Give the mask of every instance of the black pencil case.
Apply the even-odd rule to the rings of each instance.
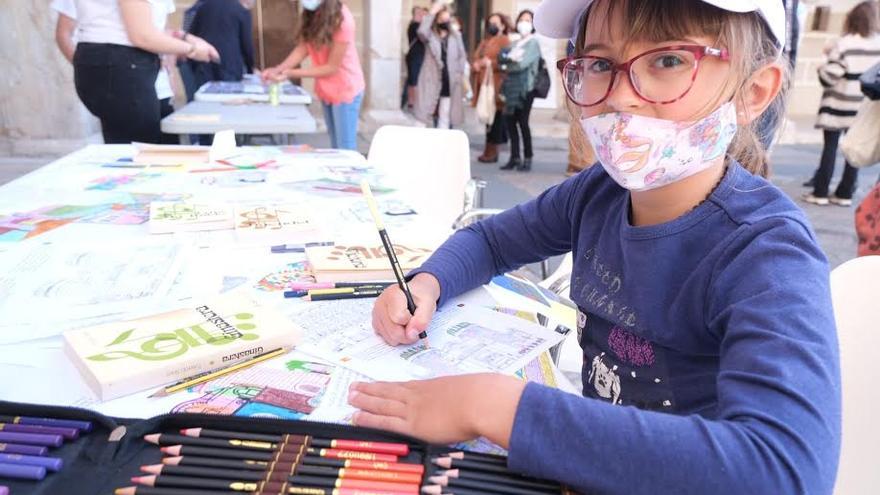
[[[42,481],[0,479],[0,485],[8,486],[12,495],[106,495],[113,494],[115,489],[132,485],[131,477],[141,475],[140,466],[160,463],[163,455],[157,446],[146,442],[143,437],[152,433],[176,433],[179,429],[199,427],[213,429],[268,434],[289,434],[381,442],[406,443],[411,451],[402,461],[422,464],[425,468],[422,484],[439,469],[431,463],[432,458],[450,451],[448,446],[431,445],[413,438],[385,431],[340,424],[293,420],[184,413],[160,415],[147,419],[114,418],[86,409],[0,401],[0,415],[44,417],[92,421],[93,430],[50,451],[47,455],[63,459],[64,465],[61,470],[48,474]],[[575,493],[561,488],[559,493]]]

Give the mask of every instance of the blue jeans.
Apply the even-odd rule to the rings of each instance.
[[[357,150],[357,132],[359,117],[359,112],[363,95],[362,91],[349,103],[332,104],[322,103],[325,120],[330,138],[332,148],[343,149]]]

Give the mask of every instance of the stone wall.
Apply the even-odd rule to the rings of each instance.
[[[56,15],[48,7],[49,2],[4,1],[0,13],[0,59],[4,68],[0,80],[0,153],[10,155],[58,154],[77,148],[90,136],[99,131],[98,121],[85,110],[75,93],[72,67],[64,58],[54,43],[54,30]]]

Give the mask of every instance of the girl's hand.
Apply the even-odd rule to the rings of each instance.
[[[413,436],[429,442],[445,444],[470,440],[482,436],[504,447],[508,447],[516,409],[526,383],[511,376],[495,374],[475,374],[444,377],[428,380],[397,383],[381,382],[352,384],[349,395],[349,404],[361,410],[352,417],[355,425],[382,429]]]
[[[274,82],[276,78],[284,72],[276,66],[274,67],[270,67],[265,69],[259,73],[261,78],[263,82]]]
[[[429,322],[436,309],[436,303],[440,295],[440,285],[435,277],[427,273],[419,273],[408,284],[411,293],[416,307],[415,315],[411,315],[408,310],[405,296],[402,290],[396,285],[391,286],[384,290],[375,303],[372,312],[372,322],[374,330],[390,345],[409,344],[415,343],[418,339],[418,334],[427,329]]]

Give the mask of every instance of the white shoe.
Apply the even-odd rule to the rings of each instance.
[[[839,198],[835,196],[831,196],[828,200],[833,204],[844,207],[852,206],[852,200],[848,198]]]
[[[829,198],[825,197],[821,197],[815,196],[811,193],[807,193],[803,195],[802,194],[801,199],[805,202],[816,205],[823,206],[829,205]]]

